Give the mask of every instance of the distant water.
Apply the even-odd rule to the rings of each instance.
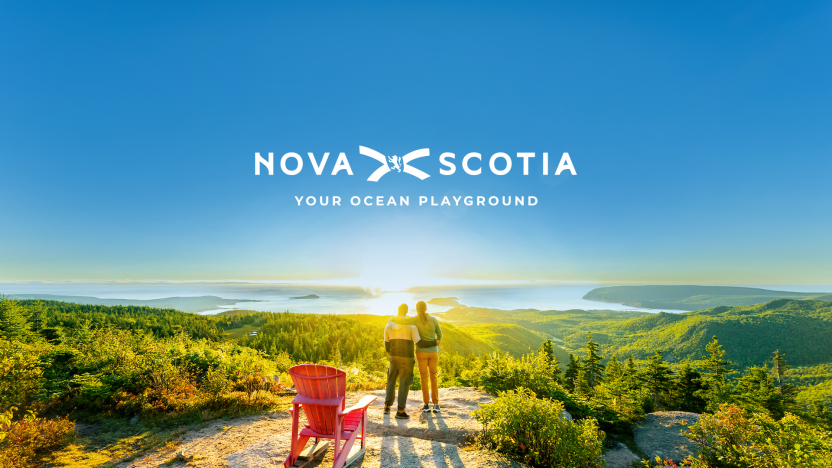
[[[244,302],[200,313],[213,314],[232,309],[242,309],[262,311],[329,314],[364,314],[393,315],[400,303],[406,303],[413,309],[417,301],[441,297],[457,297],[459,302],[464,305],[507,310],[518,309],[561,310],[577,309],[590,310],[626,310],[652,312],[684,312],[670,309],[655,310],[630,307],[625,305],[590,301],[581,299],[587,292],[603,285],[583,284],[537,283],[533,282],[474,286],[421,287],[402,292],[386,292],[374,295],[358,287],[326,286],[322,285],[225,282],[213,283],[47,283],[29,282],[25,283],[0,283],[0,294],[42,294],[92,296],[101,298],[152,299],[176,296],[199,296],[210,295],[234,299],[254,299],[262,302]],[[443,312],[451,307],[428,304],[428,312]],[[289,299],[315,293],[320,299]]]

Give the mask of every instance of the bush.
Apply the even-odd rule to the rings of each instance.
[[[42,378],[43,372],[39,364],[39,356],[44,347],[36,344],[27,344],[17,341],[0,338],[0,409],[16,406],[20,407],[29,404],[42,389],[43,385]]]
[[[753,468],[783,468],[796,466],[807,467],[832,467],[832,433],[811,425],[793,414],[787,413],[781,420],[776,421],[764,413],[750,413],[733,404],[729,405],[723,404],[715,414],[703,416],[698,422],[691,427],[687,437],[700,445],[700,454],[696,461],[707,467]]]
[[[15,407],[11,411],[0,413],[0,467],[24,467],[36,465],[39,458],[50,451],[65,445],[75,436],[75,424],[64,418],[49,419],[39,418],[31,411],[21,420],[12,423],[12,415]]]
[[[494,351],[490,356],[479,377],[480,388],[493,395],[509,390],[524,388],[531,390],[535,394],[544,398],[550,398],[564,401],[569,399],[569,395],[554,378],[555,365],[542,353],[531,353],[516,359],[508,354],[502,355]]]
[[[500,452],[536,467],[546,467],[555,466],[569,468],[596,467],[603,448],[604,432],[599,429],[595,420],[590,417],[573,423],[563,417],[564,408],[562,402],[545,399],[538,399],[532,391],[521,388],[500,393],[493,403],[473,412],[472,416],[484,426],[483,431],[474,436],[474,442],[479,447]]]

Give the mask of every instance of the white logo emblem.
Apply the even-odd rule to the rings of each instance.
[[[412,175],[422,180],[431,176],[416,168],[409,166],[408,163],[413,160],[422,157],[429,156],[429,149],[427,148],[417,150],[409,153],[402,157],[394,156],[387,158],[382,154],[370,148],[359,146],[360,154],[370,157],[378,161],[383,164],[366,180],[376,182],[384,175],[394,170]],[[388,160],[392,168],[388,166]]]

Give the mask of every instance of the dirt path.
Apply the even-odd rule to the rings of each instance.
[[[383,414],[383,391],[363,392],[348,395],[347,406],[355,403],[363,396],[368,394],[380,397],[369,408],[367,448],[366,455],[351,466],[368,468],[407,467],[520,467],[524,466],[498,454],[461,448],[465,435],[479,429],[477,422],[470,417],[470,412],[480,404],[490,402],[492,397],[475,389],[454,387],[440,389],[441,414],[422,413],[418,410],[422,404],[420,391],[411,391],[406,408],[412,419],[405,421]],[[291,421],[288,411],[213,422],[203,429],[183,434],[177,448],[150,453],[132,462],[119,464],[119,468],[145,468],[165,466],[232,467],[281,467],[290,447]],[[311,466],[331,466],[333,450],[329,449],[323,459]],[[180,452],[186,461],[176,461],[166,464]]]

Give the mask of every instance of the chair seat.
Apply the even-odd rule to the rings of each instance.
[[[363,415],[363,411],[355,411],[345,416],[344,421],[344,428],[342,432],[342,439],[346,439],[354,431],[358,429],[362,421]],[[321,438],[334,438],[334,434],[321,434],[313,430],[310,425],[306,425],[304,429],[301,431],[300,435]]]

